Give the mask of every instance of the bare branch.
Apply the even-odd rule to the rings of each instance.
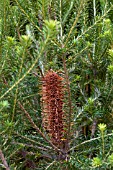
[[[0,157],[4,166],[6,169],[6,170],[10,170],[10,169],[7,162],[1,149],[0,150]]]
[[[30,123],[31,123],[33,127],[43,138],[44,139],[51,145],[54,150],[58,152],[63,152],[61,150],[56,147],[56,146],[51,143],[52,142],[48,140],[43,133],[43,132],[40,131],[40,130],[34,122],[30,115],[29,114],[25,109],[21,103],[19,101],[18,103],[20,107],[22,111],[23,110]]]

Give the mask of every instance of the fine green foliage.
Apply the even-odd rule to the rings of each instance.
[[[0,149],[6,158],[0,158],[0,169],[6,168],[5,160],[10,170],[34,169],[39,170],[61,170],[66,169],[75,170],[108,170],[113,169],[113,80],[113,0],[57,0],[1,0],[0,4],[0,90]],[[65,153],[52,143],[47,131],[43,128],[42,115],[42,92],[41,94],[42,79],[48,70],[52,70],[62,77],[65,91],[63,105],[63,112],[65,115],[64,122],[67,134],[61,141],[68,140],[68,146]]]

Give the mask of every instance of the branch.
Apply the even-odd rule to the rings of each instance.
[[[19,8],[23,14],[27,17],[28,21],[34,25],[35,27],[35,29],[36,27],[38,31],[42,33],[42,31],[37,25],[36,23],[35,25],[35,23],[26,12],[19,3],[18,0],[15,0],[16,3]]]
[[[31,123],[33,127],[43,138],[44,139],[51,145],[54,150],[58,152],[63,152],[59,149],[48,140],[45,136],[40,130],[34,122],[30,115],[29,114],[25,109],[21,103],[19,101],[18,103],[20,107],[22,111],[23,110],[30,123]]]
[[[47,44],[49,40],[49,35],[48,35],[44,43],[42,44],[44,44],[40,52],[35,60],[31,66],[20,79],[15,82],[1,97],[0,95],[0,99],[1,99],[7,94],[15,87],[29,74],[35,66],[37,63],[39,59],[44,51]]]
[[[104,18],[110,11],[113,7],[113,5],[110,5],[112,6],[108,9],[109,10],[105,12],[104,15],[102,15],[97,21],[96,20],[94,24],[89,27],[88,28],[88,29],[84,31],[81,35],[76,38],[76,40],[79,40],[81,38],[90,30],[103,19],[104,19]]]
[[[68,122],[68,136],[67,134],[68,141],[70,139],[70,135],[71,125],[71,121],[72,111],[72,107],[71,96],[70,85],[68,72],[66,66],[66,61],[64,56],[63,59],[63,64],[65,76],[67,89],[68,95],[68,103],[69,109]]]
[[[66,40],[65,41],[64,47],[65,46],[66,46],[70,36],[72,32],[75,27],[75,26],[77,23],[83,9],[84,5],[84,0],[82,0],[79,7],[78,12],[78,13],[74,22],[69,32]]]
[[[93,138],[89,140],[87,140],[69,149],[68,154],[70,151],[74,151],[72,150],[82,146],[83,145],[91,142],[97,140],[101,138],[102,137],[95,137],[97,138]],[[112,133],[105,135],[105,137],[112,136],[113,136],[113,133]]]
[[[35,144],[36,145],[42,146],[42,147],[47,149],[52,150],[52,147],[48,146],[45,146],[45,145],[41,143],[31,139],[27,137],[17,133],[14,133],[14,135],[15,135],[22,138],[23,139],[24,139],[30,142],[31,143]]]
[[[22,145],[27,147],[32,148],[39,150],[39,149],[45,151],[49,150],[47,148],[35,146],[31,144],[27,144],[18,142],[12,142],[13,145]]]
[[[10,169],[4,156],[1,149],[0,150],[0,157],[4,166],[5,166],[6,170],[10,170]]]

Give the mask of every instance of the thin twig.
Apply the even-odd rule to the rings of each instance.
[[[51,141],[47,139],[43,133],[43,132],[40,131],[40,130],[34,122],[30,115],[29,114],[25,109],[21,103],[19,101],[18,103],[20,107],[22,111],[23,110],[30,123],[31,123],[33,127],[43,138],[44,139],[51,145],[54,150],[58,152],[63,152],[59,149],[54,145],[53,145]]]
[[[77,148],[81,146],[82,145],[89,143],[96,140],[100,139],[102,137],[95,137],[97,138],[93,138],[89,140],[87,140],[71,148],[70,148],[68,152],[72,151],[72,150]],[[105,135],[105,137],[112,136],[113,136],[113,133],[112,133]]]
[[[1,149],[0,150],[0,157],[4,166],[6,169],[6,170],[10,170],[10,169],[7,162]]]
[[[38,68],[40,73],[43,79],[44,76],[42,71],[39,65],[38,64]],[[32,60],[33,57],[27,49],[27,52],[31,58]],[[36,73],[35,76],[38,76]],[[34,72],[33,71],[33,73],[34,73]]]
[[[65,56],[63,58],[63,64],[65,76],[67,89],[68,95],[68,104],[69,108],[68,119],[68,136],[67,134],[68,140],[70,140],[70,136],[71,124],[72,108],[71,96],[70,85],[68,72],[66,67],[66,63]]]
[[[30,16],[27,14],[18,1],[19,0],[15,0],[16,3],[19,8],[24,15],[26,16],[30,23],[32,23],[37,29],[39,31],[42,33],[42,30],[36,25],[38,24],[35,24],[33,20],[31,20]]]
[[[110,11],[113,7],[113,5],[110,5],[112,6],[108,9],[109,10],[105,12],[103,16],[102,14],[102,18],[101,16],[97,21],[96,20],[94,24],[89,27],[88,28],[88,29],[84,31],[81,35],[76,38],[76,40],[79,40],[82,36],[83,38],[83,34],[84,35],[90,30],[103,19],[104,19],[104,18]]]
[[[49,164],[46,168],[46,170],[49,168],[51,167],[49,166],[51,166],[57,161],[53,161],[53,162]]]
[[[77,23],[81,13],[83,9],[84,4],[84,0],[82,0],[80,4],[80,6],[78,10],[78,13],[74,22],[69,32],[66,40],[65,41],[64,47],[65,46],[66,46],[67,43],[70,36],[72,32],[75,27],[75,26]]]
[[[33,144],[28,144],[17,142],[12,142],[12,144],[17,145],[21,145],[32,148],[39,149],[45,151],[49,150],[43,147],[40,147],[32,145]]]
[[[26,140],[30,142],[31,143],[35,143],[33,144],[41,146],[46,149],[52,150],[52,147],[48,146],[45,146],[45,145],[41,143],[31,139],[27,137],[17,133],[15,133],[13,134],[19,136],[17,137],[21,137],[21,138]]]
[[[94,119],[92,124],[91,133],[91,138],[93,138],[95,133],[97,124],[97,120],[95,119]]]

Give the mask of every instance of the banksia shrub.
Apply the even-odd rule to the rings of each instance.
[[[64,94],[63,93],[64,90],[63,85],[63,78],[58,75],[58,74],[51,70],[49,70],[45,75],[42,80],[42,107],[43,105],[42,112],[43,126],[48,132],[52,143],[58,147],[61,146],[62,140],[64,133],[64,123],[63,125],[64,120],[63,103]]]

